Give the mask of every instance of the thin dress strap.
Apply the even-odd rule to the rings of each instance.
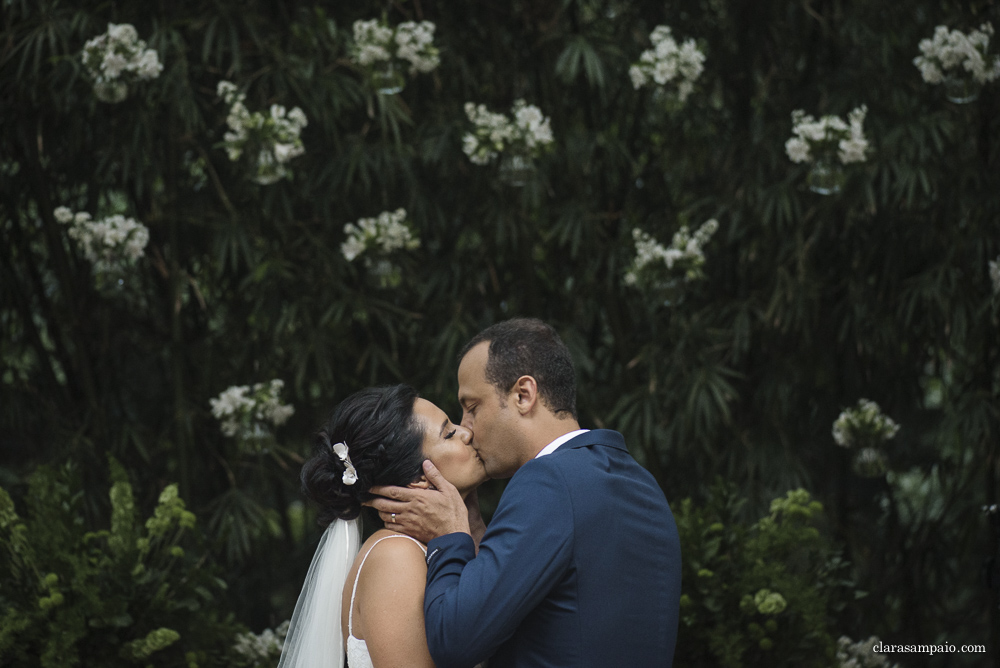
[[[392,534],[394,535],[385,536],[376,541],[366,553],[359,565],[352,591],[351,601],[349,611],[349,623],[348,627],[349,635],[353,637],[353,612],[357,587],[361,571],[367,558],[378,544],[384,540],[391,538],[406,538],[416,543],[426,555],[426,550],[420,542],[410,536],[403,534]]]

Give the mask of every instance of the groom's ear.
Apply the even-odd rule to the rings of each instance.
[[[538,401],[538,389],[536,380],[532,376],[524,375],[517,380],[512,390],[513,400],[518,411],[522,415],[527,415],[531,413]]]
[[[426,477],[422,475],[420,479],[417,481],[411,483],[407,486],[412,489],[429,489],[431,486],[429,482]]]

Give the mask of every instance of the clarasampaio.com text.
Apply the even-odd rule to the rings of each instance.
[[[955,645],[945,644],[940,645],[912,644],[904,644],[898,645],[879,642],[873,646],[873,652],[881,654],[890,653],[926,653],[932,655],[936,653],[985,653],[986,649],[985,645],[962,645],[960,648]]]

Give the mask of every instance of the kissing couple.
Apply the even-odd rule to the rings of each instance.
[[[278,668],[343,668],[396,667],[470,668],[488,661],[489,667],[671,666],[678,628],[681,564],[678,532],[668,504],[656,480],[629,455],[621,433],[578,427],[575,374],[569,351],[553,328],[539,320],[519,318],[497,323],[475,336],[462,350],[458,369],[458,399],[462,409],[461,424],[454,424],[442,410],[405,385],[365,389],[342,401],[316,439],[315,453],[304,465],[301,477],[305,492],[318,506],[323,533],[292,618]],[[489,478],[510,478],[488,528],[480,516],[476,488]],[[360,546],[359,514],[363,505],[374,506],[385,525]]]

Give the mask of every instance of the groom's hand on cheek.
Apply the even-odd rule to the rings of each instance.
[[[407,534],[425,543],[438,536],[460,532],[470,534],[469,513],[465,503],[455,487],[445,479],[428,459],[423,464],[425,475],[432,487],[427,489],[386,486],[372,487],[370,492],[378,496],[364,504],[376,509],[388,529]]]

